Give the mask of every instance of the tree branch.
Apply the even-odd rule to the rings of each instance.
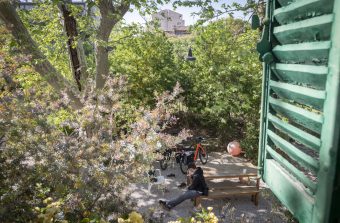
[[[130,2],[126,0],[122,0],[122,2],[118,5],[113,5],[113,0],[100,0],[98,6],[101,14],[100,23],[97,32],[97,42],[95,47],[96,59],[96,89],[102,89],[105,84],[105,78],[109,73],[109,69],[108,54],[107,47],[110,34],[115,24],[117,24],[123,17],[130,7]]]
[[[82,104],[76,94],[72,87],[69,83],[52,65],[38,48],[37,44],[31,37],[28,31],[24,25],[16,11],[12,1],[8,0],[2,0],[0,3],[0,17],[4,22],[7,29],[9,30],[16,41],[20,46],[23,53],[31,57],[32,61],[32,65],[37,72],[57,91],[60,92],[64,90],[71,101],[71,105],[74,109],[78,109],[82,107]]]
[[[0,72],[0,77],[3,77],[8,87],[9,92],[10,91],[16,88],[18,85],[12,78],[10,75],[5,72]]]
[[[0,149],[2,145],[2,144],[6,142],[5,137],[5,135],[1,135],[3,136],[0,136]]]

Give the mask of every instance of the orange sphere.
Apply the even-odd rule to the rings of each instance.
[[[241,153],[241,149],[240,144],[238,141],[233,141],[229,143],[227,147],[228,153],[232,155],[233,156],[237,156]]]

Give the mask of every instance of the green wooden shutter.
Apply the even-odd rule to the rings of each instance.
[[[261,41],[256,45],[263,63],[263,78],[259,162],[261,176],[281,202],[287,207],[300,222],[332,222],[339,221],[339,215],[340,157],[339,153],[340,99],[340,0],[267,0],[266,17]]]

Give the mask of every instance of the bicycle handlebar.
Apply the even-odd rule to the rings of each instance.
[[[200,142],[206,139],[200,136],[197,137],[196,137],[193,139],[197,142]]]

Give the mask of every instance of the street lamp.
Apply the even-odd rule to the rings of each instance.
[[[196,57],[193,57],[192,52],[192,48],[190,47],[188,51],[188,56],[186,58],[187,61],[195,61],[196,59]]]

